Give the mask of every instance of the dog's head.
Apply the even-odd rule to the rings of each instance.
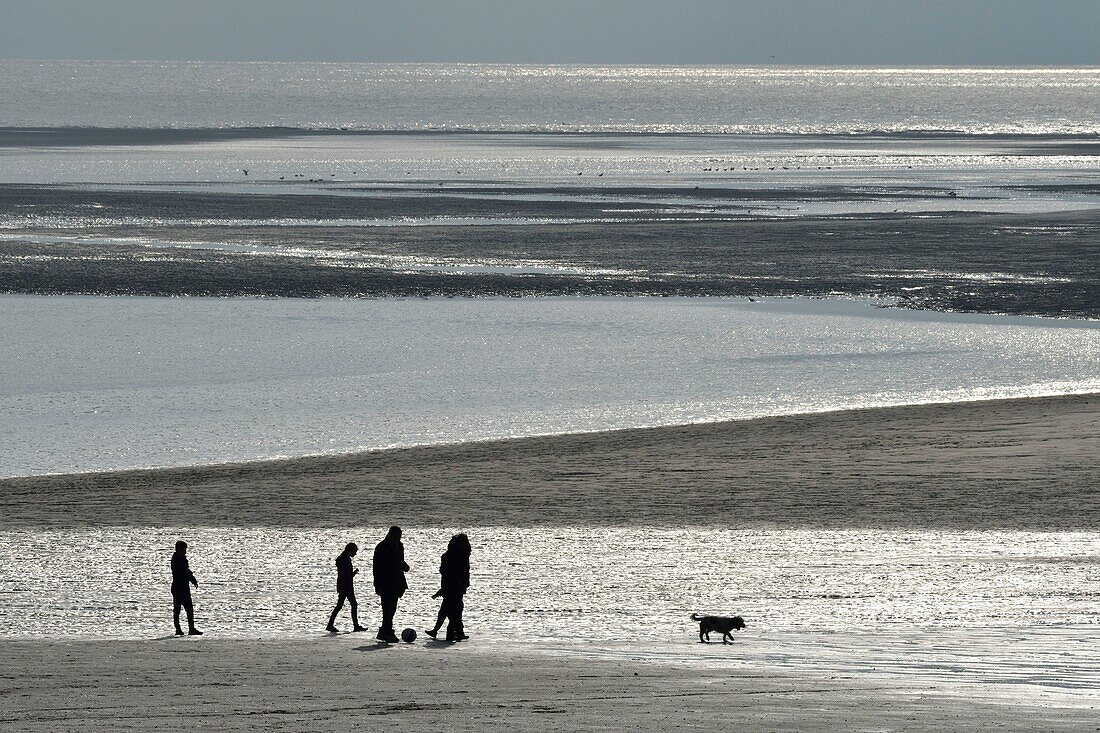
[[[735,630],[740,630],[746,628],[746,624],[741,616],[734,616],[732,619],[732,628]]]

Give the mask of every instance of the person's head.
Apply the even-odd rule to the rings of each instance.
[[[175,549],[177,553],[185,554],[188,546],[185,541],[180,540],[175,543]]]
[[[353,557],[357,554],[358,548],[355,543],[352,542],[347,544],[343,552],[344,555],[351,556]]]
[[[470,554],[472,549],[468,537],[465,533],[459,533],[454,535],[453,535],[448,544],[448,550],[453,550],[465,553],[466,554]]]
[[[402,533],[402,529],[398,526],[391,526],[388,532],[386,537],[387,539],[400,540]]]

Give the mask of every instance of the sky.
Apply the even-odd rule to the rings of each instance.
[[[1100,66],[1100,0],[172,0],[0,0],[0,59],[168,59],[193,60],[584,63],[897,65]]]

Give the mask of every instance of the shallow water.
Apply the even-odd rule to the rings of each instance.
[[[1095,532],[792,530],[732,530],[693,528],[487,528],[468,528],[474,546],[472,586],[467,601],[470,632],[500,643],[518,639],[549,643],[586,640],[594,644],[634,641],[652,644],[697,641],[697,628],[688,617],[691,612],[744,615],[752,633],[938,633],[959,630],[1094,625],[1100,593],[1100,533]],[[360,544],[358,589],[364,624],[377,626],[378,612],[370,584],[370,551],[382,528],[296,529],[279,527],[250,529],[170,528],[112,528],[64,531],[9,531],[0,534],[0,636],[149,638],[171,631],[168,559],[176,538],[190,542],[189,560],[200,585],[194,592],[200,624],[217,637],[302,637],[321,632],[334,599],[333,558],[348,540]],[[435,617],[438,557],[453,530],[418,528],[405,534],[410,587],[397,623],[421,628]]]
[[[940,314],[877,308],[861,301],[626,298],[300,300],[47,297],[0,296],[0,406],[1,476],[210,463],[520,436],[700,422],[873,406],[1088,392],[1100,389],[1100,325],[1032,318]]]
[[[1025,213],[1059,211],[1096,206],[1095,171],[1100,158],[1094,145],[1076,139],[886,138],[799,136],[646,135],[460,134],[297,134],[293,136],[147,144],[91,144],[80,139],[67,146],[0,145],[0,183],[89,185],[138,191],[173,190],[197,194],[230,194],[439,199],[495,204],[500,211],[489,221],[528,222],[522,207],[541,201],[602,203],[604,207],[585,211],[581,221],[624,221],[659,216],[683,219],[748,218],[924,212],[975,211]],[[173,217],[118,216],[109,210],[29,206],[25,203],[0,209],[0,226],[7,228],[143,225],[169,222]],[[347,218],[361,226],[432,222],[432,216],[358,220],[350,211]],[[189,225],[234,224],[232,217],[218,217],[215,213],[174,220]],[[715,195],[714,189],[730,189],[727,195]],[[1094,186],[1076,192],[1068,186]]]

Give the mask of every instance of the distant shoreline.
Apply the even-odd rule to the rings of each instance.
[[[356,523],[411,526],[686,525],[745,527],[1024,529],[1094,529],[1100,522],[1100,496],[1093,483],[1100,470],[1100,394],[878,408],[718,423],[426,446],[368,453],[192,467],[0,479],[0,530],[113,526],[344,526],[347,506],[356,506]]]
[[[288,138],[350,136],[551,136],[592,138],[639,137],[749,137],[779,139],[818,139],[829,141],[892,140],[948,141],[956,140],[1015,143],[1063,143],[1064,147],[1044,148],[1045,153],[1096,155],[1100,150],[1100,133],[1066,132],[971,132],[961,129],[854,129],[850,131],[817,131],[811,132],[736,130],[730,129],[709,131],[654,129],[587,129],[565,126],[559,129],[532,127],[424,127],[388,128],[261,126],[186,126],[174,127],[152,126],[114,127],[61,125],[57,126],[0,126],[0,148],[162,145]]]

